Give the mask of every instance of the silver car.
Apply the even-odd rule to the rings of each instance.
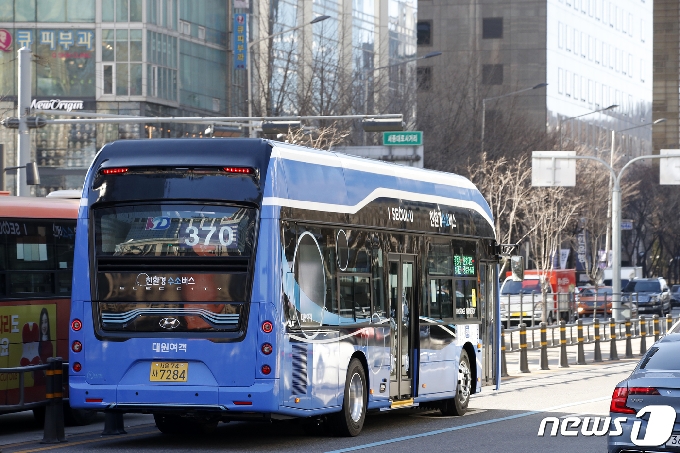
[[[639,452],[653,452],[680,451],[680,385],[680,333],[670,333],[650,347],[629,377],[617,385],[613,393],[610,408],[611,423],[608,439],[608,453]]]

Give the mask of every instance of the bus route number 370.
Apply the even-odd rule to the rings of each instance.
[[[181,227],[180,245],[192,247],[199,246],[220,245],[224,247],[235,247],[237,244],[237,236],[238,230],[234,230],[231,226],[222,226],[208,225],[202,226],[189,225]]]
[[[150,381],[155,382],[186,382],[188,375],[188,362],[152,362],[150,372]]]

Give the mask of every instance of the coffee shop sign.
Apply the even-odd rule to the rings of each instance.
[[[50,110],[64,110],[69,111],[76,110],[80,110],[84,109],[82,100],[65,100],[63,101],[59,99],[45,100],[38,100],[34,99],[31,105],[31,109]]]

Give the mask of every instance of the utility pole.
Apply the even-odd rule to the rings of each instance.
[[[27,47],[22,47],[18,52],[18,102],[17,115],[19,123],[18,131],[17,156],[17,167],[24,167],[24,172],[22,176],[22,168],[17,168],[16,181],[16,194],[20,196],[29,196],[30,194],[26,179],[25,166],[30,162],[30,137],[27,119],[30,112],[31,98],[31,66],[32,52]]]

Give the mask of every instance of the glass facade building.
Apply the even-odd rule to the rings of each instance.
[[[223,0],[7,0],[0,3],[0,109],[3,117],[16,116],[17,88],[17,50],[25,45],[33,51],[32,78],[32,101],[50,107],[59,105],[50,101],[82,101],[73,111],[74,116],[81,112],[150,116],[210,116],[231,114],[227,90],[230,68],[227,43],[230,3]],[[142,123],[138,124],[74,125],[53,125],[31,130],[31,152],[40,169],[42,185],[34,189],[39,196],[56,189],[81,187],[85,172],[97,150],[108,141],[127,138],[199,136],[204,127],[190,125]],[[0,143],[4,144],[3,167],[16,165],[16,130],[1,128]],[[3,181],[5,190],[14,191],[14,177],[8,173]]]
[[[280,0],[276,2],[254,0],[251,24],[253,42],[281,32],[274,38],[253,44],[250,56],[253,70],[254,113],[269,115],[321,115],[377,113],[405,113],[407,117],[415,115],[415,62],[408,62],[416,57],[417,0]],[[327,20],[304,26],[318,16],[329,16]],[[280,33],[295,27],[301,27],[291,33]]]
[[[415,101],[407,102],[408,109],[394,108],[395,100],[405,99],[415,91],[415,62],[402,64],[416,55],[415,29],[418,0],[7,0],[0,2],[0,110],[3,117],[16,116],[18,83],[17,50],[24,45],[32,50],[32,101],[50,108],[55,100],[78,101],[73,112],[150,116],[243,116],[247,114],[247,70],[239,68],[238,53],[243,57],[246,38],[251,42],[306,23],[323,14],[329,19],[254,45],[249,54],[253,84],[254,115],[378,113],[411,112],[415,116]],[[39,196],[56,189],[79,188],[92,158],[103,144],[116,139],[202,136],[205,125],[141,123],[137,124],[106,124],[50,125],[40,129],[31,129],[31,157],[39,163],[42,185],[32,189]],[[0,143],[4,143],[3,167],[17,165],[16,130],[0,128]],[[246,14],[245,41],[237,42],[236,25],[237,14]],[[15,177],[7,172],[0,188],[15,192]]]

